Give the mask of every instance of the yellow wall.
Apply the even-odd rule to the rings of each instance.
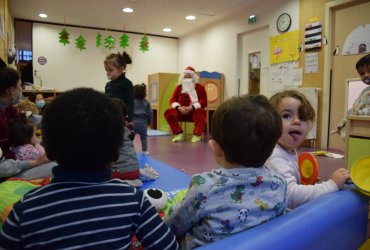
[[[303,74],[303,87],[311,87],[320,88],[321,90],[319,93],[319,102],[317,118],[317,134],[316,147],[321,147],[322,118],[323,102],[324,78],[324,46],[318,51],[318,72],[313,74]],[[317,20],[321,22],[322,26],[322,36],[324,36],[325,32],[324,28],[325,24],[325,4],[333,0],[300,0],[299,6],[300,16],[300,23],[299,27],[300,33],[300,38],[301,44],[304,44],[304,37],[305,25],[309,23],[311,18],[317,18]],[[304,69],[305,52],[301,52],[299,60],[299,67]]]
[[[9,5],[9,0],[0,0],[0,8],[1,18],[4,18],[4,39],[2,38],[2,34],[0,34],[0,56],[7,64],[7,59],[8,39],[8,35],[10,35],[14,40],[14,24]]]

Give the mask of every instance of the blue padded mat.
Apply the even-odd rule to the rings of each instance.
[[[143,182],[143,186],[139,189],[145,190],[143,189],[153,188],[160,189],[167,193],[167,195],[171,198],[180,190],[188,187],[191,177],[177,169],[171,167],[162,162],[150,157],[140,153],[137,154],[140,163],[140,167],[143,168],[145,163],[146,163],[153,168],[159,173],[160,177],[156,180]]]
[[[165,131],[161,131],[152,129],[148,129],[147,131],[147,135],[150,136],[165,136],[170,135],[170,133]]]

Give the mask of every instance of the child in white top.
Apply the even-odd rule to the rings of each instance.
[[[343,188],[345,181],[350,177],[348,169],[340,168],[333,172],[329,180],[321,183],[317,183],[313,185],[302,185],[298,165],[297,150],[301,143],[305,140],[315,116],[315,112],[309,102],[304,95],[297,91],[293,90],[287,90],[278,93],[271,97],[270,101],[279,112],[283,123],[283,132],[272,154],[265,164],[283,176],[284,176],[288,183],[288,208],[292,209],[324,194],[337,191]]]
[[[37,129],[34,123],[28,119],[26,117],[24,114],[20,114],[13,119],[12,119],[10,123],[11,137],[11,142],[12,146],[11,150],[15,156],[17,160],[34,160],[36,159],[45,153],[44,148],[40,145],[40,141],[36,134]]]

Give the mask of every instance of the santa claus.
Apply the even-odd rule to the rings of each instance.
[[[190,142],[196,143],[200,141],[204,128],[206,124],[207,116],[205,109],[207,106],[207,97],[205,89],[200,83],[198,83],[199,78],[194,69],[194,68],[188,66],[180,77],[179,84],[175,89],[170,101],[170,108],[165,111],[164,116],[170,127],[174,135],[173,142],[184,141],[184,133],[178,121],[193,121],[194,125],[193,136]]]

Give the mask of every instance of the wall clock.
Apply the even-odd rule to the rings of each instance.
[[[279,32],[284,32],[288,31],[291,25],[292,19],[291,21],[291,16],[287,13],[282,13],[277,19],[276,25]]]

